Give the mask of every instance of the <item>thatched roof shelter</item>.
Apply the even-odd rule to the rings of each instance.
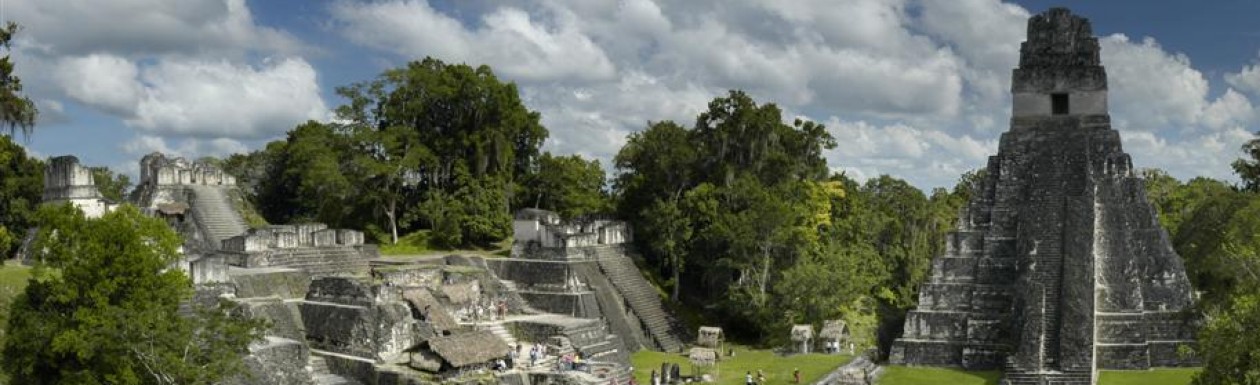
[[[818,338],[832,341],[843,341],[849,338],[849,332],[847,324],[844,320],[837,319],[824,321],[823,326],[818,334]]]
[[[724,341],[724,336],[723,329],[719,327],[701,326],[697,335],[697,345],[710,348],[718,348],[720,344]]]
[[[411,288],[403,291],[403,297],[434,329],[439,335],[443,331],[450,331],[458,329],[459,325],[455,318],[451,316],[433,294],[427,288]]]
[[[690,349],[688,356],[692,365],[697,366],[712,366],[716,364],[718,356],[716,350],[708,348],[696,347]]]
[[[478,295],[477,291],[474,287],[475,282],[465,282],[463,283],[449,284],[441,286],[441,291],[443,295],[447,297],[452,304],[468,304],[478,299]]]
[[[488,363],[496,359],[504,357],[508,354],[509,346],[502,339],[488,331],[475,331],[448,336],[434,337],[427,341],[428,348],[453,368],[460,368],[472,365]]]
[[[804,324],[794,325],[791,330],[791,337],[792,341],[800,342],[804,341],[808,341],[814,337],[814,331],[812,325]]]
[[[164,203],[158,204],[157,209],[158,212],[165,215],[183,215],[189,209],[189,205],[185,203],[181,202],[173,202],[171,203]]]

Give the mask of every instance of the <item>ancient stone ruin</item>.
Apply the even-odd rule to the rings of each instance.
[[[644,347],[680,352],[684,334],[632,261],[631,231],[625,222],[599,216],[563,221],[554,212],[523,210],[514,222],[515,238],[511,256],[504,258],[457,255],[414,256],[402,259],[380,258],[374,245],[365,244],[363,232],[313,223],[248,226],[243,214],[246,205],[233,177],[212,165],[153,153],[140,160],[141,180],[129,199],[149,215],[162,218],[184,237],[183,258],[176,267],[188,272],[197,288],[195,297],[180,310],[191,317],[193,305],[228,300],[242,316],[266,319],[271,326],[263,341],[251,345],[245,361],[251,375],[227,380],[226,385],[291,384],[295,385],[465,383],[565,384],[630,383],[629,353]],[[102,200],[87,171],[70,155],[50,161],[44,198],[50,203],[68,201],[95,216],[117,205]],[[505,358],[525,346],[545,347],[546,354],[527,367],[525,355],[517,356],[514,370],[501,371]],[[583,367],[565,368],[564,360],[581,355]]]
[[[1146,197],[1142,180],[1134,174],[1129,156],[1122,151],[1119,133],[1111,128],[1106,101],[1106,74],[1100,62],[1099,45],[1087,20],[1059,7],[1031,18],[1012,83],[1013,103],[1011,129],[1001,136],[998,155],[990,157],[985,173],[961,216],[958,230],[949,236],[946,253],[933,260],[930,280],[921,287],[918,307],[907,315],[903,336],[893,344],[889,357],[893,363],[1004,369],[1006,384],[1094,384],[1097,369],[1139,369],[1196,364],[1195,359],[1177,354],[1181,346],[1194,346],[1193,326],[1187,310],[1192,305],[1191,290],[1180,258],[1175,254]]]
[[[79,160],[73,156],[61,156],[51,158],[45,170],[44,187],[42,201],[49,204],[70,203],[77,207],[89,218],[97,218],[110,211],[120,203],[105,199],[94,184],[90,169],[79,164]]]

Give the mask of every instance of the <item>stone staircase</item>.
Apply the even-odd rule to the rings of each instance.
[[[607,275],[645,327],[650,337],[661,351],[670,352],[679,352],[684,346],[681,340],[677,323],[666,310],[657,292],[643,277],[630,258],[605,247],[597,248],[596,256],[600,269]]]
[[[1004,385],[1092,385],[1092,375],[1088,372],[1062,372],[1042,373],[1020,372],[1005,372],[1000,384]]]
[[[211,243],[214,249],[221,248],[222,240],[244,233],[248,228],[246,222],[232,205],[226,192],[227,187],[196,185],[188,185],[187,188],[193,193],[192,206],[201,227],[206,233],[206,241]]]
[[[327,362],[323,356],[313,354],[309,356],[307,369],[310,373],[316,385],[361,385],[358,381],[353,380],[337,375],[331,373],[328,366]]]
[[[280,266],[305,270],[309,274],[314,277],[332,275],[341,273],[364,274],[369,271],[370,257],[354,247],[346,246],[287,249],[273,250],[266,258],[265,266]]]
[[[486,325],[482,325],[482,330],[486,330],[497,336],[509,345],[509,346],[514,347],[518,344],[518,340],[511,333],[500,321]]]

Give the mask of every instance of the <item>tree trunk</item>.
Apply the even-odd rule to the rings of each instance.
[[[769,245],[763,245],[762,249],[763,251],[763,264],[759,281],[759,292],[761,297],[759,300],[764,302],[766,294],[770,263],[770,249]]]
[[[673,286],[671,296],[671,300],[675,302],[679,301],[680,290],[681,284],[680,272],[681,268],[681,262],[676,259],[677,258],[675,255],[675,262],[673,268]]]
[[[398,244],[398,233],[396,215],[396,199],[390,199],[386,212],[389,222],[391,230],[392,244]]]

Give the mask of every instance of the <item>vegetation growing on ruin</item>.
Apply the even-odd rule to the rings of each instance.
[[[34,258],[42,262],[33,272],[33,278],[11,305],[0,367],[18,384],[94,383],[135,384],[211,384],[242,371],[247,344],[259,338],[264,327],[261,321],[232,318],[226,308],[196,306],[196,317],[179,316],[180,303],[189,299],[192,293],[191,281],[181,270],[169,268],[180,258],[177,250],[182,241],[162,220],[146,216],[134,207],[124,206],[98,219],[88,219],[71,205],[43,206],[39,212],[39,230],[32,250],[41,250]]]

